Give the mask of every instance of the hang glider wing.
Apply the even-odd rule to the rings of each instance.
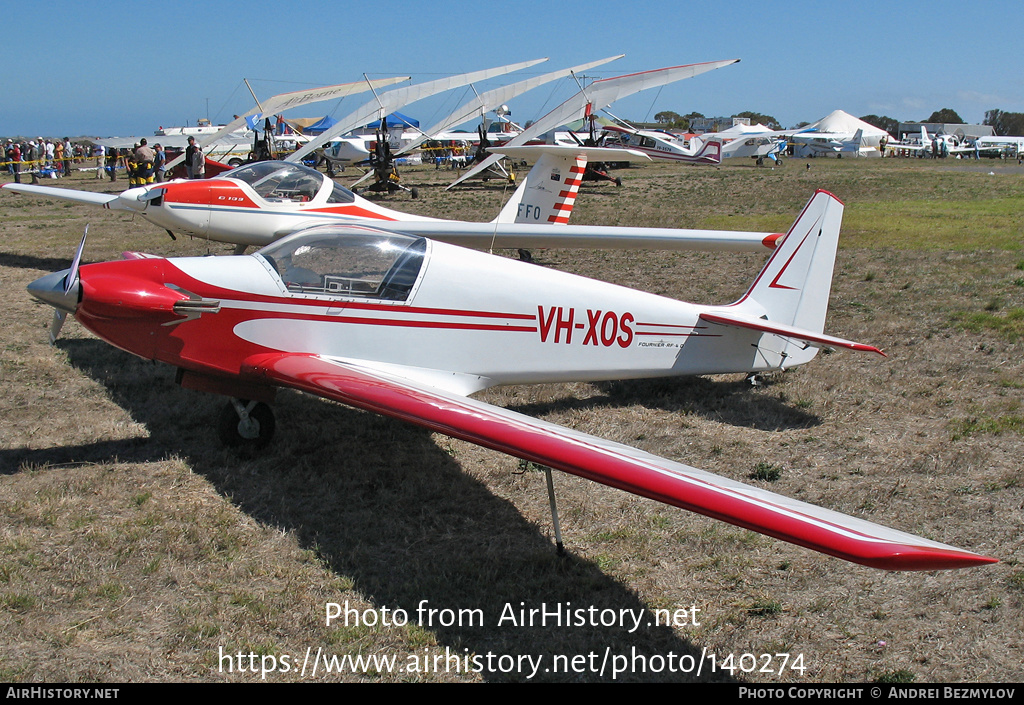
[[[994,562],[995,560],[756,488],[631,448],[472,399],[436,386],[440,374],[407,369],[410,376],[399,376],[392,370],[373,369],[372,363],[340,361],[308,354],[272,353],[250,357],[243,365],[243,376],[298,389],[363,409],[411,422],[432,430],[614,487],[702,514],[849,561],[887,570],[928,570],[958,568]]]
[[[406,76],[361,81],[290,92],[273,96],[241,116],[237,117],[215,133],[204,136],[198,142],[202,148],[224,138],[231,133],[244,127],[251,116],[270,117],[286,110],[321,101],[342,98],[352,95],[389,86],[410,79]],[[183,154],[168,162],[166,168],[170,169],[185,159]]]
[[[319,136],[288,156],[287,161],[298,161],[335,137],[371,123],[376,119],[383,119],[389,114],[399,110],[404,106],[438,93],[533,66],[548,59],[544,58],[444,78],[391,90],[380,94],[375,94],[375,98],[341,120]]]
[[[609,106],[616,101],[643,90],[668,84],[736,63],[739,59],[694,64],[659,69],[596,81],[585,90],[581,91],[535,122],[521,134],[509,141],[506,146],[519,146],[563,125],[589,116]],[[502,157],[493,154],[465,173],[447,188],[452,187],[491,166]]]
[[[425,141],[448,129],[478,117],[482,117],[489,111],[532,89],[574,73],[579,73],[618,59],[625,55],[615,56],[530,78],[510,85],[497,88],[477,96],[431,127],[424,131],[421,136],[401,149],[397,154],[409,153]]]

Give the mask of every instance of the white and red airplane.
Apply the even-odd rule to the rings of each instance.
[[[292,388],[399,419],[636,494],[688,509],[846,560],[889,570],[932,570],[989,564],[995,560],[765,491],[647,453],[472,399],[468,395],[494,385],[779,370],[810,362],[821,346],[880,352],[877,348],[826,335],[824,324],[844,204],[828,193],[818,190],[745,295],[732,305],[700,306],[364,224],[336,224],[306,229],[248,256],[161,258],[133,255],[125,261],[79,265],[84,238],[71,268],[33,281],[28,291],[63,314],[71,313],[90,331],[127,352],[176,366],[181,386],[229,396],[220,428],[227,442],[266,444],[276,424],[268,404],[279,387]]]
[[[721,163],[722,155],[722,142],[713,139],[705,141],[699,137],[694,137],[688,142],[672,134],[657,130],[644,130],[616,125],[607,125],[602,128],[603,146],[640,151],[652,158],[687,163],[716,165]]]
[[[273,161],[248,164],[210,179],[173,181],[131,188],[118,195],[26,184],[4,184],[3,188],[15,192],[87,203],[138,215],[170,233],[235,244],[241,253],[248,246],[262,247],[285,236],[316,225],[364,223],[471,247],[490,248],[571,247],[761,251],[772,248],[779,234],[654,228],[567,226],[588,159],[603,161],[621,159],[623,152],[618,149],[541,145],[534,147],[509,148],[517,157],[537,161],[495,220],[489,223],[472,223],[430,218],[390,209],[362,197],[300,163]],[[647,158],[636,152],[633,157]]]

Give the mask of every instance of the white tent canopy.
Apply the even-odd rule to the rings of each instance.
[[[853,116],[841,110],[836,110],[813,124],[805,128],[800,132],[814,132],[840,134],[853,134],[862,129],[863,133],[862,146],[878,148],[880,141],[883,136],[889,141],[893,141],[893,137],[883,130]]]

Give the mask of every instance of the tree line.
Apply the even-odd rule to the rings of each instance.
[[[984,125],[993,126],[996,136],[1017,135],[1024,136],[1024,113],[1005,112],[999,109],[992,109],[985,112]],[[703,114],[695,111],[684,116],[672,111],[662,111],[655,114],[655,121],[662,125],[667,129],[688,130],[691,122],[695,118],[705,118]],[[863,116],[859,119],[896,136],[901,121],[890,117],[871,114]],[[926,119],[919,121],[924,123],[965,124],[965,122],[954,109],[944,108],[934,112]],[[782,129],[780,123],[772,116],[744,110],[733,117],[744,117],[750,119],[751,124],[762,124],[774,130]],[[795,127],[802,127],[811,124],[805,122]]]

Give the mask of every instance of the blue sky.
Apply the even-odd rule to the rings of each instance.
[[[550,61],[506,78],[508,82],[622,52],[627,56],[592,72],[602,78],[655,68],[738,57],[741,63],[623,100],[610,108],[619,117],[643,122],[662,110],[718,116],[751,110],[775,116],[785,128],[842,109],[856,116],[874,113],[902,120],[921,120],[942,107],[954,108],[967,122],[981,122],[988,108],[1024,113],[1024,53],[1015,29],[1023,18],[1019,4],[1006,1],[891,3],[874,2],[704,3],[656,0],[635,4],[524,0],[517,2],[352,3],[312,0],[300,3],[169,0],[159,3],[112,0],[100,3],[53,0],[45,5],[7,0],[0,7],[3,22],[0,135],[148,135],[160,125],[194,124],[200,116],[223,122],[254,105],[241,79],[248,78],[259,98],[308,87],[360,80],[364,72],[373,77],[412,75],[414,82],[546,56]],[[509,106],[518,123],[539,117],[576,91],[568,79],[533,90]],[[471,97],[458,92],[412,105],[406,112],[428,125]],[[340,103],[319,103],[287,114],[294,117],[343,116],[371,98],[365,93]]]

